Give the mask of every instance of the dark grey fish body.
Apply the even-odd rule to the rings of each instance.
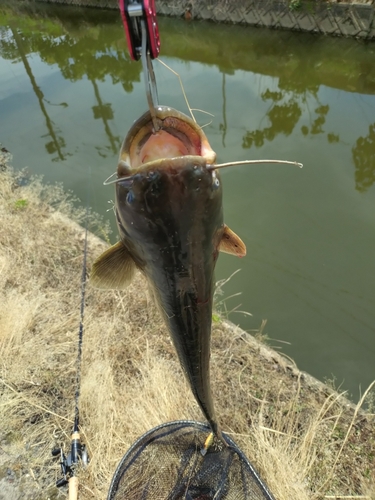
[[[153,289],[182,365],[195,397],[207,419],[216,433],[217,427],[211,394],[209,369],[212,304],[214,285],[214,269],[224,228],[222,210],[222,192],[220,180],[215,171],[208,171],[202,158],[194,158],[177,163],[165,159],[159,169],[137,174],[134,178],[131,186],[120,182],[116,186],[116,214],[121,241],[128,250],[139,269],[146,275]]]

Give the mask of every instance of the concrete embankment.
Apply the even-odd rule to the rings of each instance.
[[[165,15],[180,17],[184,16],[188,19],[201,19],[219,22],[237,23],[276,29],[283,29],[329,35],[349,37],[371,40],[375,40],[375,9],[374,0],[367,0],[360,2],[345,2],[314,0],[235,0],[231,1],[223,0],[156,0],[157,13]],[[118,0],[35,0],[51,3],[112,9],[118,9]]]

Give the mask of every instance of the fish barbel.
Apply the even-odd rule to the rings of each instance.
[[[222,208],[222,188],[219,171],[214,169],[216,156],[201,128],[189,117],[169,107],[158,106],[155,113],[159,131],[154,130],[150,112],[146,113],[134,123],[122,145],[117,171],[115,209],[120,241],[101,255],[93,265],[90,281],[99,288],[121,289],[127,286],[137,268],[146,276],[173,341],[181,364],[197,402],[215,434],[220,435],[211,394],[209,362],[215,265],[220,251],[244,257],[246,249],[240,238],[224,224]]]

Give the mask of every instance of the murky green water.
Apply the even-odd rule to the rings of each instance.
[[[195,113],[221,161],[263,158],[297,159],[305,164],[303,170],[285,166],[237,167],[223,171],[226,223],[242,237],[248,247],[248,256],[241,261],[226,255],[220,256],[217,277],[221,280],[241,268],[224,288],[227,297],[238,292],[243,294],[226,300],[226,309],[248,311],[252,317],[235,311],[229,317],[246,329],[257,329],[266,318],[266,333],[273,339],[270,343],[295,359],[299,367],[322,379],[333,377],[357,399],[360,387],[364,389],[375,377],[375,86],[375,44],[234,26],[223,26],[160,18],[159,23],[162,45],[161,58],[181,75],[192,107],[206,110],[215,116]],[[0,5],[0,142],[14,154],[14,165],[45,176],[46,181],[61,181],[85,200],[88,186],[94,209],[110,218],[106,211],[114,190],[101,184],[115,169],[120,143],[132,123],[147,108],[140,64],[129,61],[119,15],[115,12],[39,6],[40,14],[11,11]],[[160,102],[187,111],[177,78],[160,65],[155,64]]]

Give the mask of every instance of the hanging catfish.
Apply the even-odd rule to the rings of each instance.
[[[219,250],[242,257],[246,254],[246,248],[240,238],[223,223],[221,179],[214,163],[216,156],[201,128],[189,117],[169,107],[160,106],[156,109],[157,133],[149,111],[145,113],[131,128],[122,146],[117,172],[115,209],[120,241],[100,256],[93,265],[90,283],[100,288],[122,289],[129,283],[136,267],[146,276],[171,336],[180,361],[194,395],[215,434],[220,436],[211,394],[209,364],[213,293],[214,289],[214,270]]]

